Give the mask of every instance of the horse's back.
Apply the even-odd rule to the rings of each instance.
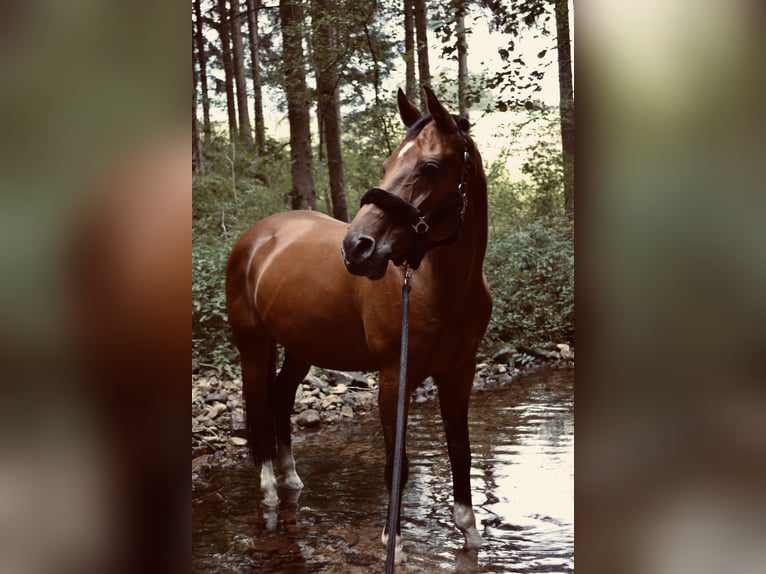
[[[318,212],[292,211],[273,215],[259,221],[246,231],[233,247],[227,268],[227,305],[230,323],[235,331],[239,328],[260,328],[295,355],[308,363],[322,366],[378,368],[377,359],[369,348],[364,303],[369,298],[370,280],[349,275],[344,266],[340,246],[348,225]]]

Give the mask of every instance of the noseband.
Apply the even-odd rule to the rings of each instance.
[[[463,146],[463,163],[460,182],[456,192],[430,211],[424,212],[401,198],[381,188],[372,188],[363,195],[360,201],[360,207],[372,203],[382,210],[399,224],[411,229],[415,236],[413,244],[408,252],[392,261],[398,266],[405,263],[412,269],[417,269],[422,259],[428,251],[434,248],[452,243],[457,239],[464,219],[468,203],[468,198],[466,193],[469,164],[469,154],[466,134],[461,131]],[[437,241],[429,241],[426,236],[431,229],[438,226],[460,209],[460,223],[453,233],[447,238]]]

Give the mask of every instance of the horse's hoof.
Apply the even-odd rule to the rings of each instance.
[[[483,538],[475,528],[467,530],[464,534],[465,540],[464,549],[469,550],[476,550],[480,548],[485,542]]]
[[[403,541],[401,535],[397,535],[396,538],[394,559],[394,563],[399,564],[407,560],[407,556],[403,549]],[[388,535],[385,528],[381,536],[381,540],[382,544],[386,547],[388,546]]]

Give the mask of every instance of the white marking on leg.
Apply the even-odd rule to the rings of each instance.
[[[401,534],[397,534],[396,537],[395,549],[394,562],[398,564],[406,561],[407,557],[403,550],[403,542]],[[387,548],[388,542],[388,537],[385,527],[381,535],[381,540],[385,548]]]
[[[284,476],[284,483],[288,488],[297,489],[302,489],[304,485],[298,474],[297,474],[294,457],[290,446],[280,444],[278,449],[279,453],[279,466]]]
[[[455,503],[453,514],[455,525],[463,532],[465,539],[465,549],[477,549],[485,542],[476,528],[476,521],[472,506],[459,503]]]
[[[272,461],[269,460],[262,463],[260,477],[261,488],[264,498],[263,502],[268,506],[275,506],[278,504],[277,483],[276,476],[274,472]]]

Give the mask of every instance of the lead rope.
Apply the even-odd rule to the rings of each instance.
[[[387,527],[388,535],[385,569],[385,574],[393,574],[395,555],[397,526],[399,522],[401,491],[401,479],[406,422],[405,413],[408,346],[408,318],[411,269],[405,263],[402,291],[402,331],[400,357],[400,372],[398,390],[397,403],[392,483],[389,502]]]

